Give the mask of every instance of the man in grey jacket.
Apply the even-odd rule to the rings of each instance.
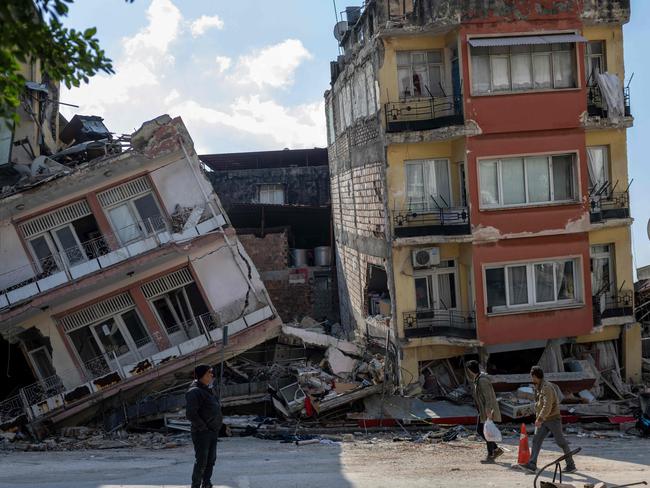
[[[479,413],[477,421],[476,431],[486,442],[487,448],[487,456],[481,463],[492,463],[505,452],[494,442],[487,441],[483,432],[485,422],[489,419],[495,422],[501,422],[501,417],[499,408],[495,393],[487,374],[481,372],[478,361],[471,360],[466,363],[467,374],[472,384],[472,393],[475,405]]]
[[[191,432],[195,453],[195,461],[192,476],[191,488],[212,488],[211,478],[216,458],[216,445],[222,422],[222,416],[220,404],[212,389],[214,374],[212,368],[207,365],[198,365],[194,370],[194,380],[186,394],[186,417],[191,423]]]

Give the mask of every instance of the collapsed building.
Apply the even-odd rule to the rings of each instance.
[[[164,115],[146,123],[130,136],[115,138],[97,117],[76,116],[62,129],[60,150],[14,160],[4,168],[0,206],[0,332],[5,340],[19,347],[33,375],[31,384],[22,384],[0,403],[0,423],[29,422],[33,432],[68,423],[78,424],[116,401],[159,388],[175,377],[187,378],[198,361],[216,362],[240,353],[278,335],[281,324],[257,270],[239,240],[208,179],[204,175],[191,138],[181,119]]]
[[[564,360],[592,358],[599,371],[614,370],[633,384],[641,381],[641,332],[634,313],[626,128],[632,125],[629,88],[625,84],[622,30],[630,15],[630,1],[599,0],[555,2],[550,1],[378,0],[346,9],[334,30],[341,54],[331,64],[331,88],[325,92],[337,272],[342,324],[363,330],[378,298],[400,344],[402,381],[437,389],[440,376],[466,354],[478,355],[490,373],[524,373],[540,360],[552,372],[562,373],[581,366]]]

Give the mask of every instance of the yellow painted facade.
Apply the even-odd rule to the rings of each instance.
[[[586,26],[583,30],[583,36],[590,41],[597,41],[601,40],[605,41],[606,70],[617,75],[623,81],[625,73],[624,68],[623,33],[621,25],[601,25],[599,26]]]
[[[586,146],[605,146],[608,148],[609,160],[609,181],[616,186],[614,191],[619,192],[624,191],[628,185],[627,137],[625,129],[613,129],[611,130],[590,130],[586,132]]]
[[[631,249],[631,234],[629,226],[622,226],[602,229],[593,231],[589,233],[589,237],[590,245],[605,244],[614,244],[614,265],[617,288],[626,291],[633,291],[633,263]]]

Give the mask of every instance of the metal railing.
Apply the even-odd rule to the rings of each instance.
[[[476,339],[476,325],[474,312],[466,311],[443,309],[420,309],[422,310],[411,311],[403,313],[404,334],[408,338],[415,338],[439,336],[440,337],[453,337],[469,339]]]
[[[597,85],[587,86],[587,103],[588,115],[592,116],[596,116],[604,118],[608,117],[608,112],[602,96],[601,88]],[[631,116],[630,97],[629,86],[623,88],[624,108],[624,115],[628,117]]]
[[[25,409],[19,395],[15,395],[4,400],[0,402],[0,426],[4,426],[4,425],[25,414]]]
[[[426,130],[455,125],[463,125],[464,121],[462,105],[462,94],[451,96],[423,98],[416,98],[395,102],[387,102],[384,107],[387,132],[394,132]]]
[[[599,222],[610,219],[630,218],[629,201],[629,192],[627,189],[623,191],[619,192],[610,191],[605,188],[600,190],[593,189],[589,195],[590,215],[590,219],[592,223]],[[605,185],[610,186],[607,182]]]
[[[404,209],[393,209],[393,218],[394,232],[396,237],[409,237],[429,235],[459,235],[471,233],[468,208],[466,207],[451,207],[443,206],[432,208],[427,208],[422,205],[407,204]]]

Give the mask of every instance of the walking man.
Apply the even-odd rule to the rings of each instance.
[[[494,462],[504,451],[494,442],[487,441],[483,433],[484,425],[487,419],[491,419],[495,422],[501,422],[501,415],[494,390],[487,374],[481,373],[479,363],[474,360],[470,360],[466,365],[468,377],[473,383],[472,391],[474,402],[479,413],[479,417],[477,421],[476,432],[486,441],[487,449],[487,457],[480,462],[485,464]]]
[[[211,478],[216,457],[217,438],[222,424],[222,416],[220,404],[212,389],[214,374],[212,368],[207,365],[198,365],[194,370],[194,380],[186,394],[186,416],[191,423],[191,434],[195,452],[195,459],[193,471],[191,488],[212,488]]]
[[[534,473],[537,469],[537,459],[541,449],[543,441],[549,433],[552,433],[555,442],[563,451],[565,455],[570,453],[570,447],[563,434],[562,427],[558,396],[554,385],[544,380],[544,373],[541,367],[537,366],[533,366],[530,373],[535,389],[536,410],[535,434],[533,439],[531,457],[529,463],[523,466],[525,469]],[[576,471],[576,467],[572,456],[566,457],[566,467],[563,473],[572,473]]]

